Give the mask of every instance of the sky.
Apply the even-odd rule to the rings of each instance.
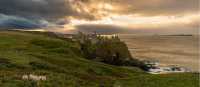
[[[19,29],[32,30],[34,29],[51,31],[65,33],[74,33],[79,31],[86,32],[113,33],[141,34],[194,34],[198,33],[199,27],[200,18],[199,5],[199,0],[0,0],[0,29]]]

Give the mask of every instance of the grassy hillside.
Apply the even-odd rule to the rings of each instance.
[[[72,42],[69,40],[64,40],[49,36],[45,34],[40,34],[23,32],[11,31],[0,31],[0,87],[198,87],[198,82],[199,82],[198,78],[199,74],[192,73],[178,74],[156,75],[151,75],[144,72],[138,68],[132,67],[122,67],[114,66],[92,61],[82,58],[79,52],[80,46],[76,42]],[[38,81],[24,80],[20,77],[25,74],[29,74],[44,75],[47,77],[47,81]]]

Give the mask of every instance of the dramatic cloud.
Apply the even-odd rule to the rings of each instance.
[[[0,22],[1,20],[1,26],[0,28],[30,28],[34,28],[38,26],[38,28],[40,27],[38,23],[42,23],[40,22],[34,22],[36,21],[40,21],[42,20],[47,21],[52,24],[63,25],[68,23],[68,18],[79,18],[90,19],[94,19],[93,15],[91,15],[86,12],[79,12],[78,13],[77,8],[81,8],[83,7],[78,7],[76,6],[80,4],[78,3],[82,3],[83,0],[76,0],[75,2],[72,0],[0,0],[0,11],[1,17]]]
[[[110,32],[110,30],[116,33],[137,33],[139,34],[144,33],[148,34],[149,32],[150,34],[157,33],[180,33],[198,33],[198,29],[200,21],[200,15],[196,14],[188,14],[190,15],[180,16],[146,16],[148,17],[142,16],[124,15],[115,15],[111,17],[105,18],[101,20],[96,21],[78,20],[72,20],[70,21],[71,25],[77,26],[79,27],[75,27],[80,31],[83,31],[81,30],[88,32],[94,31],[101,32]]]
[[[42,20],[30,20],[25,18],[13,16],[9,16],[2,14],[0,14],[0,29],[27,29],[31,28],[29,29],[35,28],[39,28],[47,26],[48,24],[46,21]]]
[[[64,17],[68,15],[73,15],[74,13],[70,7],[69,3],[65,0],[0,0],[0,13],[2,13],[8,15],[14,15],[26,17],[31,18],[50,18],[60,18]]]
[[[14,15],[26,17],[31,18],[36,18],[34,17],[41,18],[47,18],[50,20],[52,20],[56,18],[64,18],[67,16],[88,18],[92,19],[96,17],[100,17],[105,16],[109,14],[132,14],[153,15],[159,15],[174,14],[179,15],[177,14],[189,13],[193,12],[194,13],[198,11],[198,0],[147,0],[97,0],[0,0],[0,13],[2,13],[8,15]]]
[[[106,32],[111,33],[109,32],[114,32],[118,33],[118,32],[144,31],[151,31],[156,32],[154,31],[164,32],[173,30],[177,32],[181,31],[186,32],[191,31],[192,33],[194,29],[197,30],[199,21],[198,3],[199,4],[198,0],[0,0],[0,28],[26,28],[31,29],[29,28],[53,27],[52,29],[59,27],[54,30],[58,30],[58,28],[63,28],[60,30],[71,30],[76,29],[82,31],[93,31]]]
[[[199,8],[198,9],[199,4],[199,0],[147,0],[149,1],[145,0],[112,0],[117,2],[114,2],[118,5],[120,4],[122,8],[125,8],[121,10],[123,14],[125,12],[130,13],[146,15],[181,15],[187,13],[195,13],[197,12]]]

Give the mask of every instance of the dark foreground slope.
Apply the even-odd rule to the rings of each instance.
[[[156,75],[152,75],[148,74],[137,68],[133,67],[120,67],[114,66],[92,61],[86,59],[81,57],[79,53],[79,46],[77,43],[66,40],[63,40],[48,36],[44,34],[36,34],[24,32],[8,31],[0,31],[0,87],[198,87],[198,82],[199,82],[198,78],[199,74],[192,73],[178,74]],[[23,80],[21,76],[25,74],[43,75],[47,77],[47,81],[39,81]]]

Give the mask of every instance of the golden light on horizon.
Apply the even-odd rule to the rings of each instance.
[[[107,24],[111,25],[115,23],[113,23],[114,21],[110,18],[106,18],[108,17],[104,18],[100,19],[102,20],[97,20],[93,21],[81,19],[74,19],[70,20],[70,24],[73,25],[77,25],[90,24]]]
[[[125,27],[131,27],[129,28],[133,27],[137,28],[142,27],[153,27],[166,26],[180,24],[189,24],[196,20],[200,20],[200,15],[198,14],[190,14],[182,16],[151,16],[153,17],[149,16],[149,17],[137,15],[124,15],[110,14],[109,16],[105,17],[100,20],[95,20],[89,21],[91,20],[76,19],[72,19],[70,20],[70,24],[75,25],[93,24],[108,25],[113,25]]]
[[[138,10],[139,6],[134,6],[127,1],[126,5],[122,5],[120,4],[124,2],[116,3],[115,2],[111,3],[110,1],[92,1],[85,2],[81,0],[71,0],[73,9],[77,12],[81,14],[84,18],[78,17],[81,15],[75,16],[68,16],[66,17],[69,22],[70,23],[65,24],[63,29],[66,30],[76,30],[77,26],[82,25],[88,25],[86,26],[93,25],[109,25],[122,28],[123,29],[165,29],[169,28],[173,29],[178,28],[182,29],[183,28],[189,28],[191,29],[196,28],[196,22],[199,22],[200,18],[200,13],[198,12],[187,12],[178,14],[173,14],[174,11],[169,9],[163,9],[169,11],[169,12],[164,13],[159,9],[158,9],[154,11],[144,9]],[[151,7],[151,5],[154,6],[153,4],[144,2],[140,2],[143,3],[145,7],[147,5]],[[165,1],[154,0],[155,3],[165,3]]]

